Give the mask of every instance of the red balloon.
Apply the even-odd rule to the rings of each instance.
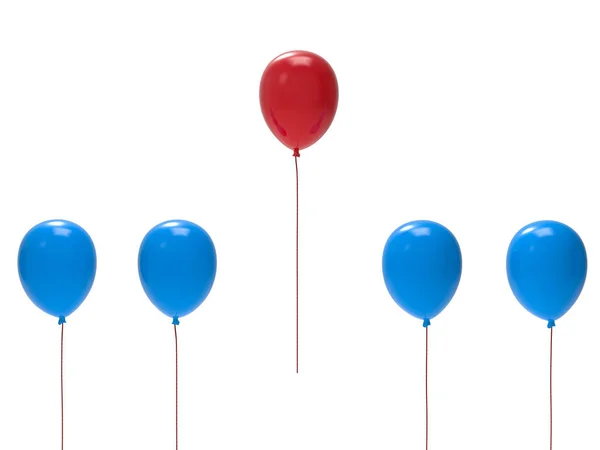
[[[270,62],[263,74],[260,85],[260,101],[263,116],[273,134],[286,146],[294,151],[294,155],[299,155],[299,151],[317,142],[329,128],[334,118],[338,103],[338,83],[333,69],[325,59],[313,53],[305,51],[292,51],[280,55]]]

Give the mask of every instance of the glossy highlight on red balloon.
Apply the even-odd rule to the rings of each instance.
[[[312,145],[322,137],[332,124],[338,106],[338,83],[335,73],[329,63],[319,55],[306,51],[293,51],[282,54],[271,61],[263,73],[260,85],[260,102],[263,116],[272,133],[287,147],[297,152]]]

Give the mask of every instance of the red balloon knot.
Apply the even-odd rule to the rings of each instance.
[[[300,157],[300,149],[297,147],[293,149],[294,153],[293,154],[294,157]]]

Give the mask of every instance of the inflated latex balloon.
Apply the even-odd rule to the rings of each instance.
[[[277,57],[269,63],[261,78],[259,95],[262,113],[267,125],[279,141],[299,155],[299,151],[312,145],[322,137],[332,124],[338,105],[338,85],[336,75],[327,61],[320,56],[307,51],[291,51]]]
[[[587,271],[587,255],[583,241],[573,229],[562,223],[548,220],[531,223],[518,231],[510,243],[507,256],[506,267],[509,284],[515,296],[524,308],[534,315],[548,322],[548,327],[553,327],[556,320],[565,315],[578,299],[585,283]]]
[[[423,326],[427,327],[432,319],[438,315],[448,304],[454,296],[460,281],[462,270],[462,258],[459,245],[453,234],[447,228],[435,222],[422,220],[408,223],[397,228],[391,235],[385,245],[382,264],[384,280],[389,293],[396,303],[409,314],[423,321]]]
[[[217,262],[214,244],[207,232],[199,226],[191,222],[183,220],[171,220],[157,225],[148,232],[141,244],[138,261],[140,279],[145,292],[153,304],[162,312],[173,319],[173,324],[178,324],[180,318],[193,312],[207,298],[215,279]]]
[[[95,248],[91,238],[85,230],[75,223],[64,220],[51,220],[39,224],[28,231],[21,243],[18,255],[18,271],[23,288],[34,304],[47,313],[58,318],[60,324],[82,304],[92,287],[95,278],[97,262]]]

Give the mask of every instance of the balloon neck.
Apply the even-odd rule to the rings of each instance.
[[[423,327],[428,327],[430,324],[430,320],[426,318],[425,320],[424,318]]]
[[[293,150],[294,153],[293,154],[294,157],[300,157],[300,149],[297,147],[296,146]]]
[[[179,320],[177,316],[174,316],[173,319],[172,324],[174,325],[178,325],[180,324]]]
[[[555,324],[554,320],[550,319],[548,322],[547,328],[548,326],[548,328],[552,328],[556,325]]]
[[[58,325],[62,325],[66,323],[66,318],[63,316],[59,316]]]

